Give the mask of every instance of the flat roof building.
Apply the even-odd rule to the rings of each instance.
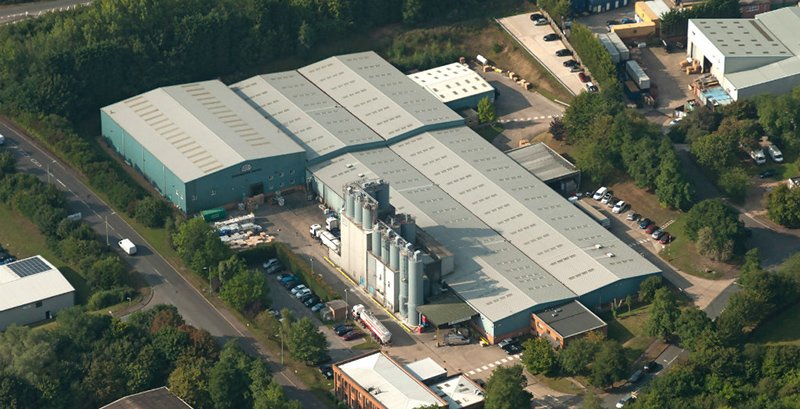
[[[447,402],[432,391],[382,351],[372,353],[337,363],[333,365],[334,377],[334,395],[349,408],[398,409],[412,409],[422,406],[433,405],[442,408],[447,408]]]
[[[572,340],[593,331],[606,335],[607,329],[607,324],[590,310],[578,301],[573,301],[566,304],[544,310],[533,314],[532,332],[550,341],[556,346],[562,348]]]
[[[710,72],[719,82],[722,88],[735,100],[762,94],[779,94],[788,92],[800,83],[800,42],[797,35],[797,27],[800,27],[800,7],[786,7],[781,9],[755,15],[753,19],[690,19],[688,29],[687,56],[699,62],[703,68],[703,72]]]
[[[495,98],[495,90],[482,76],[473,70],[468,65],[457,62],[408,75],[414,82],[421,86],[450,108],[457,111],[467,108],[476,108],[479,101],[484,98],[488,98],[493,103]]]
[[[414,376],[424,384],[429,384],[432,382],[437,382],[443,380],[447,375],[447,370],[437,363],[432,358],[428,357],[405,365],[406,370]]]
[[[576,166],[559,154],[543,142],[533,144],[511,150],[506,152],[507,155],[553,189],[564,194],[574,194],[580,185],[580,178],[581,172]]]
[[[41,256],[37,255],[0,266],[0,332],[12,324],[25,325],[54,318],[58,311],[73,306],[74,302],[75,289],[56,267]]]
[[[475,409],[482,408],[484,404],[484,392],[482,388],[469,378],[463,375],[457,375],[431,385],[431,389],[446,401],[449,409]]]

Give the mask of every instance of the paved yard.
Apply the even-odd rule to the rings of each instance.
[[[572,57],[556,57],[554,52],[565,47],[561,40],[553,41],[544,41],[543,36],[554,32],[552,27],[548,25],[540,26],[535,26],[529,17],[530,13],[526,13],[497,20],[510,34],[530,52],[532,56],[536,59],[569,90],[574,94],[578,94],[584,90],[584,86],[578,78],[577,73],[571,73],[569,69],[561,64]]]

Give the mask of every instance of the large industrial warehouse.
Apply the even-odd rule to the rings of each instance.
[[[282,188],[264,179],[279,172],[304,172],[293,183],[313,192],[332,209],[341,209],[341,251],[330,256],[374,298],[414,326],[423,323],[418,308],[441,292],[450,291],[464,304],[462,321],[468,321],[490,341],[530,331],[532,313],[577,299],[591,309],[634,293],[642,280],[660,270],[502,152],[464,125],[464,120],[434,96],[372,51],[330,58],[294,71],[257,76],[232,85],[229,94],[215,81],[158,89],[102,109],[103,132],[119,152],[158,185],[158,174],[171,176],[160,191],[188,213],[223,204],[255,192],[253,185],[264,183],[264,193],[292,186],[286,177]],[[220,181],[234,195],[214,202],[207,200],[208,185]],[[198,163],[195,154],[173,139],[169,132],[179,133],[209,158]],[[237,154],[219,158],[216,147],[228,145]],[[216,103],[222,113],[211,115],[204,98]],[[186,187],[182,197],[169,196],[174,185]],[[156,155],[159,165],[151,170],[141,157],[149,159]],[[183,89],[214,88],[208,95]],[[250,140],[271,144],[255,149]],[[252,147],[241,152],[234,148],[248,143]],[[242,97],[236,103],[229,95]],[[241,136],[252,131],[258,135]]]

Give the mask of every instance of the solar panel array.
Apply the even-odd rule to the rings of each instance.
[[[7,265],[8,268],[21,278],[37,274],[51,270],[51,266],[50,266],[38,258],[28,258],[30,259],[21,260]]]

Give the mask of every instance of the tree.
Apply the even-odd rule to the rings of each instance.
[[[252,310],[256,312],[260,311],[269,304],[268,289],[265,275],[256,271],[246,269],[240,271],[224,284],[220,293],[220,297],[238,311]]]
[[[650,316],[647,323],[647,329],[648,335],[659,337],[666,341],[675,329],[676,323],[680,314],[676,300],[673,294],[666,288],[663,287],[656,290],[650,312]]]
[[[496,368],[488,380],[486,386],[486,391],[484,405],[485,409],[516,409],[529,407],[532,395],[523,388],[527,382],[523,374],[522,366],[516,365],[511,367],[500,366]]]
[[[41,407],[40,396],[40,392],[24,379],[12,374],[8,374],[0,372],[0,407],[8,409],[36,409]]]
[[[691,143],[691,152],[695,157],[700,165],[716,174],[720,174],[725,170],[733,167],[737,160],[737,155],[739,151],[737,140],[719,132],[713,133],[699,137]]]
[[[657,290],[663,287],[663,278],[658,275],[654,275],[644,280],[640,285],[638,294],[638,298],[639,302],[648,303],[652,301],[655,295]]]
[[[694,307],[683,309],[675,324],[674,333],[680,337],[681,345],[691,351],[695,349],[698,338],[707,331],[711,330],[712,323],[705,312]]]
[[[493,123],[497,120],[494,103],[490,101],[488,97],[485,97],[478,101],[477,110],[478,118],[480,123]]]
[[[595,357],[591,367],[590,382],[595,385],[601,387],[606,387],[611,385],[615,382],[624,378],[627,371],[628,363],[622,347],[617,341],[610,340],[603,343]]]
[[[750,178],[746,171],[740,167],[733,167],[722,172],[719,178],[718,184],[721,190],[730,198],[737,201],[742,201],[744,198],[750,183]]]
[[[700,229],[696,243],[697,249],[699,254],[707,256],[712,260],[723,261],[727,261],[733,256],[733,240],[729,240],[722,238],[716,236],[712,227],[704,227]]]
[[[241,350],[236,342],[232,340],[227,343],[220,355],[220,359],[211,369],[208,376],[208,390],[215,409],[231,409],[249,407],[252,405],[249,392],[249,379],[246,370],[250,368],[243,368],[240,363],[244,354]]]
[[[662,150],[660,150],[662,157],[658,172],[655,181],[655,194],[660,204],[665,207],[669,207],[683,210],[688,208],[690,204],[694,201],[694,188],[688,181],[681,170],[679,161],[674,151],[670,147],[670,152],[666,153]]]
[[[208,378],[211,367],[211,363],[204,359],[184,357],[178,361],[176,367],[170,374],[168,380],[168,385],[171,392],[175,394],[194,407],[207,407],[205,402],[210,402],[210,398],[208,390]]]
[[[695,204],[687,214],[685,232],[688,238],[698,242],[700,238],[700,230],[706,227],[711,229],[704,234],[702,245],[707,254],[717,257],[723,261],[728,261],[729,256],[743,250],[744,246],[744,228],[738,219],[739,213],[719,199],[708,199]]]
[[[796,228],[800,227],[800,189],[789,189],[786,185],[781,184],[772,191],[769,196],[767,208],[770,219],[786,227],[792,228]]]
[[[586,338],[579,338],[568,343],[564,349],[558,354],[559,364],[563,373],[572,376],[585,374],[588,368],[599,348],[600,344]]]
[[[424,0],[404,0],[403,5],[402,18],[404,23],[411,25],[416,24],[422,20],[424,15],[423,8],[424,10]]]
[[[284,389],[280,387],[281,386],[274,382],[269,384],[267,388],[258,390],[253,393],[253,409],[301,409],[302,407],[298,401],[291,401],[286,397]]]
[[[221,282],[224,283],[226,282],[236,275],[247,270],[247,265],[244,259],[237,255],[233,255],[229,258],[219,262],[217,268],[217,273]]]
[[[127,273],[126,267],[119,257],[115,255],[111,255],[106,257],[98,259],[92,264],[86,275],[87,283],[94,289],[108,289],[122,285],[125,281]]]
[[[594,392],[592,389],[587,389],[587,390],[583,397],[583,403],[581,407],[583,409],[603,409],[602,401]]]
[[[163,227],[166,219],[169,215],[170,211],[170,207],[164,200],[156,198],[152,196],[147,196],[135,203],[134,218],[139,222],[148,227]]]
[[[549,131],[555,140],[561,141],[566,138],[566,128],[563,121],[560,117],[556,117],[551,120],[549,127]]]
[[[228,258],[232,255],[232,250],[218,239],[219,238],[208,224],[201,218],[197,217],[188,220],[177,226],[177,229],[172,238],[175,247],[179,255],[194,271],[210,273],[209,268],[215,266],[221,261]]]
[[[547,375],[555,372],[558,363],[557,356],[550,342],[541,337],[526,340],[524,344],[523,362],[528,371],[534,374],[543,374]]]
[[[612,152],[609,148],[607,141],[597,140],[582,141],[576,148],[575,154],[576,164],[594,183],[599,184],[607,180],[612,175],[616,168],[612,160]]]
[[[303,362],[312,363],[319,362],[327,353],[327,348],[328,344],[324,334],[320,332],[308,317],[304,317],[292,324],[287,341],[289,350],[294,357]]]
[[[298,44],[303,52],[310,50],[316,44],[317,40],[317,35],[315,27],[307,22],[303,21],[300,26],[298,30]]]
[[[625,299],[624,302],[627,307],[629,313],[631,312],[631,308],[633,303],[632,298],[630,294],[628,294]]]

